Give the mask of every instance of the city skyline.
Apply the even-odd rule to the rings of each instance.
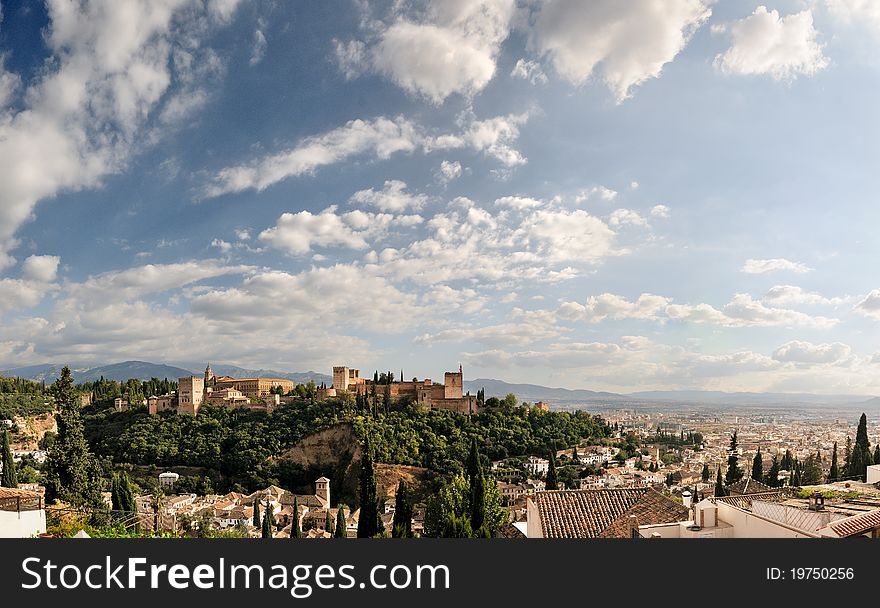
[[[872,113],[880,101],[880,7],[854,0],[749,2],[695,0],[615,2],[336,2],[307,7],[234,0],[28,4],[0,1],[0,367],[47,363],[226,361],[250,368],[324,372],[340,362],[363,369],[447,370],[462,364],[470,377],[617,392],[662,389],[880,394],[880,349],[873,340],[880,321],[880,285],[872,272],[880,258],[871,229],[880,219],[872,176],[880,132]]]

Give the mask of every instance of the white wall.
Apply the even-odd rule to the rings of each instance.
[[[527,501],[527,530],[526,534],[527,538],[543,538],[543,533],[540,521],[540,516],[535,502],[530,497]]]
[[[0,510],[0,538],[24,538],[33,537],[46,532],[46,522],[45,511],[41,509],[20,512]]]
[[[814,538],[816,535],[796,531],[781,524],[761,517],[749,512],[741,510],[726,504],[722,501],[718,501],[718,519],[733,525],[733,538]]]
[[[880,482],[880,464],[875,464],[867,467],[867,475],[866,479],[867,483],[871,484],[875,483]]]

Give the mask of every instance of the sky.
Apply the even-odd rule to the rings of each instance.
[[[0,369],[44,363],[100,364],[126,360],[227,363],[287,371],[323,371],[337,364],[437,378],[462,364],[465,376],[610,391],[665,389],[880,394],[880,254],[877,161],[880,151],[880,3],[869,0],[590,0],[331,1],[316,3],[234,0],[0,2]]]

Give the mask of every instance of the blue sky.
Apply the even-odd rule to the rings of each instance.
[[[635,0],[523,0],[288,3],[244,0],[20,3],[0,0],[0,366],[9,367],[47,362],[102,363],[130,359],[176,362],[209,361],[288,370],[328,370],[334,363],[432,378],[462,363],[467,376],[619,391],[662,388],[880,393],[880,299],[876,160],[880,151],[880,4],[862,0],[781,1]]]

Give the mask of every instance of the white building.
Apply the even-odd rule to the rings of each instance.
[[[546,474],[549,469],[549,460],[533,456],[530,456],[524,467],[534,476],[541,476]]]
[[[0,488],[0,538],[24,538],[35,537],[46,532],[46,518],[42,496],[37,492],[15,488]]]
[[[867,475],[866,479],[867,483],[871,484],[880,482],[880,464],[875,464],[867,467]]]

